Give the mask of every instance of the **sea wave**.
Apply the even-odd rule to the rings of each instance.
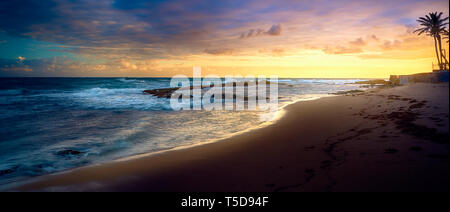
[[[150,79],[106,78],[104,79],[62,79],[56,83],[50,79],[18,79],[11,88],[0,90],[0,159],[0,184],[77,167],[94,164],[144,153],[155,152],[168,149],[199,144],[205,141],[218,139],[261,125],[260,113],[256,111],[172,111],[168,99],[143,94],[142,90],[168,87],[170,79]],[[360,85],[348,85],[352,80],[280,79],[279,87],[280,106],[300,100],[309,100],[342,90],[352,90]]]
[[[161,99],[148,95],[143,95],[142,93],[143,89],[139,88],[105,88],[97,87],[88,89],[80,90],[69,92],[60,92],[39,94],[34,96],[49,97],[63,105],[74,107],[93,109],[127,109],[150,110],[170,110],[169,100]]]

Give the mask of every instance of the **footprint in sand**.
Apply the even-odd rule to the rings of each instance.
[[[275,187],[275,184],[267,184],[264,186],[271,188]]]
[[[310,151],[315,149],[315,146],[311,146],[303,148],[306,150],[304,151]]]
[[[411,146],[409,150],[412,151],[419,152],[417,151],[421,151],[424,149],[422,147],[418,146],[412,146],[412,148]]]
[[[330,167],[332,162],[328,160],[324,160],[326,161],[322,161],[321,169],[322,167],[322,169],[326,169],[326,168]]]
[[[398,150],[393,148],[389,148],[391,149],[386,149],[385,152],[387,154],[394,154],[398,152]]]

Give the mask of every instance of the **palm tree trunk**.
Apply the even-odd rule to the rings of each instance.
[[[449,65],[449,61],[447,60],[447,56],[446,51],[447,50],[443,49],[443,53],[442,53],[444,61],[441,61],[445,64],[443,66],[444,70],[448,70]]]
[[[438,51],[437,40],[436,36],[432,36],[434,37],[435,47],[436,54],[439,66],[440,68],[441,66],[440,55]]]
[[[441,57],[442,67],[443,65],[442,70],[444,70],[448,67],[447,66],[449,63],[447,59],[447,54],[446,56],[445,51],[446,50],[442,49],[441,38],[440,34],[438,38],[439,40],[439,46],[441,50]]]
[[[440,69],[443,70],[444,70],[444,57],[446,56],[443,56],[442,51],[441,36],[439,35],[437,35],[437,38],[439,46],[440,60],[441,60]]]

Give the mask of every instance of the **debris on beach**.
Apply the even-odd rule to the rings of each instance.
[[[355,94],[362,93],[365,91],[359,90],[352,90],[348,91],[342,91],[334,93],[330,93],[333,95],[346,95]]]

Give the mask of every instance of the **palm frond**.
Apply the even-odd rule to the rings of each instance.
[[[438,13],[439,12],[432,12],[422,17],[420,17],[416,20],[419,24],[420,28],[414,31],[414,33],[418,33],[418,35],[421,35],[425,33],[430,36],[438,36],[446,31],[446,28],[448,25],[447,19],[448,21],[449,19],[448,17],[442,18],[443,14],[442,12]]]
[[[419,29],[414,31],[414,33],[417,33],[418,31],[418,35],[420,35],[429,31],[429,29],[427,28],[421,28]]]

